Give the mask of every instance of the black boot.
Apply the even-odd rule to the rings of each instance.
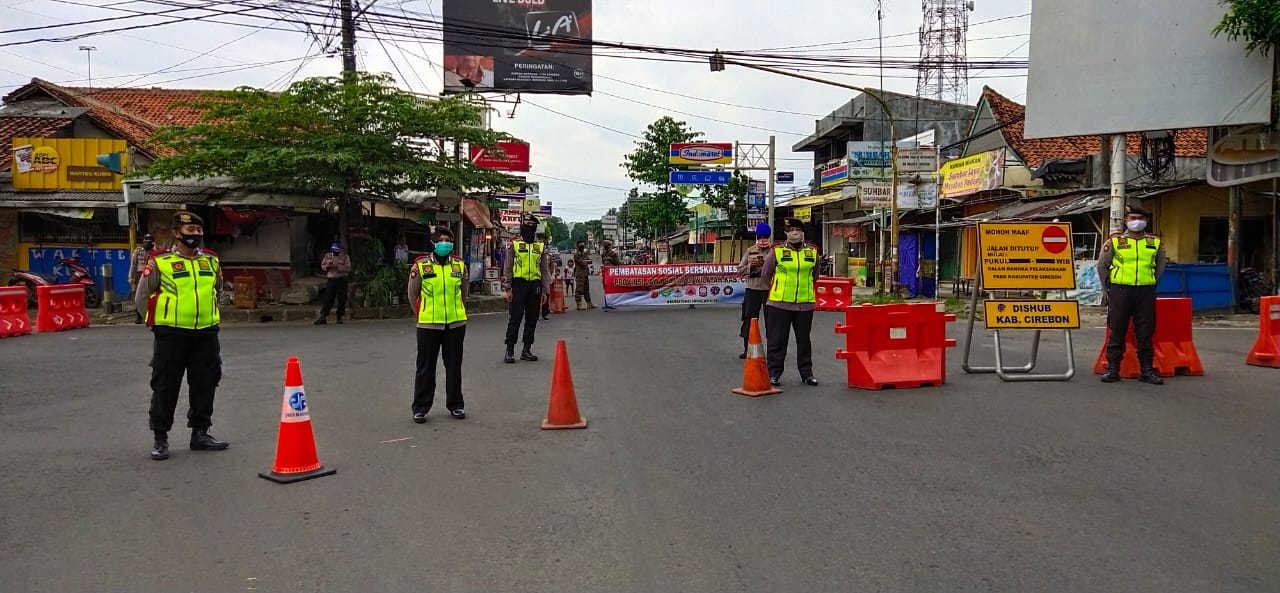
[[[169,458],[169,448],[167,432],[161,431],[154,431],[155,438],[152,451],[150,455],[153,460],[165,460]]]
[[[747,357],[748,344],[745,338],[743,341],[743,350],[738,357],[741,359],[746,359]]]
[[[1114,363],[1108,362],[1107,369],[1100,378],[1100,381],[1106,383],[1113,383],[1121,380],[1119,373],[1119,363]]]
[[[507,345],[505,351],[504,359],[504,363],[511,364],[515,362],[514,345]]]
[[[314,323],[314,325],[323,325],[327,324],[327,320],[326,317],[322,316],[317,319]]]
[[[1142,371],[1139,380],[1144,383],[1155,385],[1164,385],[1164,380],[1154,368],[1147,368]]]
[[[218,451],[227,449],[230,443],[219,440],[209,434],[208,429],[204,429],[193,429],[190,444],[191,450],[203,450]]]
[[[338,315],[336,319],[336,324],[342,324],[344,323],[342,315]]]
[[[520,355],[520,359],[526,361],[537,361],[539,358],[530,351],[531,345],[525,345]]]

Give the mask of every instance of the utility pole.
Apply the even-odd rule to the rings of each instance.
[[[341,27],[341,52],[343,64],[343,80],[350,85],[354,80],[354,74],[357,70],[355,51],[355,32],[353,10],[353,0],[339,0]],[[339,202],[339,232],[344,249],[351,253],[349,203],[359,184],[358,171],[354,169],[348,172],[344,193]]]
[[[1124,220],[1126,216],[1126,181],[1125,177],[1126,149],[1126,134],[1121,134],[1112,135],[1110,165],[1110,232],[1116,232],[1124,228]]]
[[[768,154],[768,221],[771,230],[775,224],[776,181],[776,139],[774,135],[770,135],[769,139]]]

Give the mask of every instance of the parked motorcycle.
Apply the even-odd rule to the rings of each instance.
[[[9,286],[23,286],[27,288],[29,305],[33,306],[37,305],[37,286],[72,285],[79,284],[83,286],[85,291],[85,307],[91,309],[97,308],[101,303],[101,293],[89,272],[80,262],[79,257],[60,258],[58,266],[62,267],[68,279],[66,282],[58,282],[56,274],[51,274],[13,269]]]
[[[1260,312],[1260,297],[1274,295],[1274,288],[1265,278],[1261,272],[1254,268],[1247,267],[1241,269],[1239,273],[1239,281],[1238,304],[1241,309],[1255,314]]]

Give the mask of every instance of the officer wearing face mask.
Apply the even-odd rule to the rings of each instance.
[[[1119,369],[1126,346],[1126,338],[1131,320],[1135,339],[1136,353],[1141,371],[1139,380],[1149,384],[1160,385],[1165,383],[1154,368],[1153,336],[1156,322],[1156,285],[1166,266],[1166,257],[1159,237],[1150,231],[1151,212],[1141,207],[1131,206],[1127,208],[1125,224],[1127,230],[1112,235],[1102,248],[1096,270],[1108,294],[1108,318],[1109,338],[1106,346],[1107,370],[1101,377],[1102,382],[1111,383],[1120,381]]]
[[[155,460],[169,459],[168,432],[172,426],[180,388],[185,373],[187,379],[189,395],[188,427],[192,429],[190,444],[192,450],[224,451],[229,445],[210,434],[215,390],[221,378],[218,296],[223,280],[218,257],[213,251],[201,248],[204,221],[194,213],[181,211],[174,214],[173,223],[174,247],[152,252],[140,278],[135,301],[138,310],[146,311],[146,320],[154,335],[151,388],[150,426],[155,438],[150,457]]]
[[[795,217],[784,218],[785,241],[766,251],[761,273],[770,288],[764,309],[767,340],[766,358],[772,386],[779,385],[786,357],[789,335],[793,327],[797,346],[797,363],[802,382],[811,386],[819,385],[812,372],[812,350],[810,337],[816,299],[816,285],[819,275],[817,246],[804,241],[804,223]]]
[[[772,244],[770,225],[766,222],[760,222],[755,229],[756,242],[747,249],[738,267],[738,274],[744,278],[746,291],[744,297],[742,308],[740,333],[743,343],[743,351],[738,358],[745,359],[747,355],[747,344],[749,336],[751,318],[760,318],[760,312],[769,294],[770,282],[762,275],[764,260]]]
[[[521,217],[520,236],[513,241],[504,265],[502,280],[504,296],[509,303],[509,320],[505,340],[504,363],[515,363],[514,347],[520,332],[521,321],[524,321],[523,346],[520,358],[526,361],[535,361],[539,358],[531,352],[543,295],[549,295],[553,276],[550,258],[547,253],[545,244],[535,240],[538,222],[532,214],[526,214]]]
[[[462,392],[462,371],[463,349],[467,318],[465,302],[469,294],[469,282],[465,262],[454,253],[454,233],[446,227],[438,227],[432,237],[434,244],[432,254],[419,257],[411,268],[407,293],[417,312],[417,351],[414,393],[412,405],[413,422],[424,423],[434,400],[437,360],[443,358],[445,369],[446,406],[452,418],[461,420],[466,417]]]

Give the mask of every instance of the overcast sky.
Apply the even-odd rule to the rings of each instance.
[[[779,170],[794,170],[797,189],[809,182],[811,155],[790,152],[791,145],[814,130],[814,120],[846,102],[853,93],[833,87],[732,67],[713,74],[705,64],[681,64],[597,56],[594,62],[594,97],[525,95],[511,120],[506,117],[510,104],[493,125],[531,143],[533,169],[528,178],[541,182],[542,200],[553,202],[556,214],[571,221],[595,218],[622,201],[631,184],[619,164],[635,139],[650,122],[666,114],[686,121],[712,141],[766,142],[770,133],[777,135]],[[173,88],[230,88],[241,85],[279,88],[313,50],[307,34],[191,22],[67,41],[0,47],[0,93],[7,93],[34,77],[82,87],[87,79],[86,53],[76,48],[91,45],[94,86],[159,86]],[[647,0],[597,0],[592,4],[595,39],[705,49],[741,50],[845,42],[819,49],[873,57],[877,54],[876,4],[869,0]],[[441,74],[418,53],[439,65],[442,51],[438,42],[382,44],[363,32],[357,42],[359,64],[364,70],[389,72],[414,92],[439,93]],[[76,4],[111,4],[120,9],[145,11],[166,10],[162,5],[114,0],[4,0],[0,5],[0,30],[122,16],[122,12]],[[1030,19],[1029,15],[971,26],[968,47],[970,59],[1026,59]],[[919,52],[916,33],[922,21],[921,4],[915,0],[892,0],[885,2],[884,57],[916,59]],[[1022,103],[1026,70],[971,72],[968,101],[975,105],[984,83]],[[969,22],[978,23],[1030,13],[1031,0],[977,0]],[[377,11],[439,16],[441,0],[378,0]],[[0,36],[0,44],[35,37],[48,37],[153,21],[135,19],[118,24],[106,23]],[[331,75],[341,70],[340,59],[320,57],[305,63],[296,77]],[[913,71],[885,70],[884,88],[914,94],[916,82]],[[874,67],[849,75],[821,75],[850,84],[875,88],[880,82]],[[543,107],[600,125],[586,124],[537,107]],[[784,113],[730,106],[723,103],[790,112]],[[248,66],[276,60],[293,60],[277,64]]]

